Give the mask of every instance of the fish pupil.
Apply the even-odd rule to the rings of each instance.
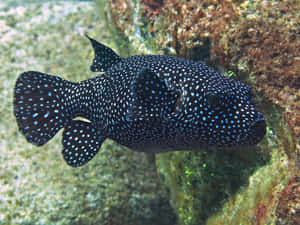
[[[221,96],[220,96],[216,94],[211,94],[207,96],[207,100],[210,106],[216,110],[220,110],[222,108],[223,102]]]

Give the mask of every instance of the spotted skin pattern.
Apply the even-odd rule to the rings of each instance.
[[[62,153],[67,164],[76,167],[83,165],[93,158],[106,138],[110,138],[136,151],[151,152],[157,153],[178,150],[198,150],[213,147],[218,148],[240,146],[255,145],[264,137],[266,130],[266,125],[262,114],[256,110],[251,101],[251,89],[243,83],[222,75],[203,63],[174,57],[157,55],[142,55],[132,56],[125,59],[120,57],[112,50],[87,36],[91,42],[95,52],[95,57],[91,66],[91,71],[106,72],[94,78],[77,83],[72,83],[55,76],[33,71],[25,72],[20,75],[16,83],[14,95],[14,111],[19,129],[25,136],[28,141],[36,145],[43,145],[53,137],[61,128],[65,128],[63,134],[63,148]],[[86,118],[91,122],[73,120],[78,116]]]
[[[87,35],[85,35],[90,41],[94,49],[95,55],[95,59],[93,62],[93,63],[90,68],[92,72],[104,72],[112,66],[121,60],[121,57],[116,54],[112,49],[108,48],[100,43],[91,38]]]

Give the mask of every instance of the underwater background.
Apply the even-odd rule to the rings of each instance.
[[[29,1],[5,0],[0,3],[0,163],[0,225],[21,224],[52,224],[163,225],[235,224],[239,225],[290,224],[300,224],[300,167],[299,156],[300,110],[300,0],[270,1],[260,0],[139,0],[53,1]],[[13,90],[17,76],[26,70],[35,70],[58,75],[68,80],[77,81],[95,77],[88,69],[94,54],[88,40],[84,36],[85,32],[118,52],[123,57],[136,54],[163,54],[204,61],[226,75],[242,81],[252,86],[257,106],[263,113],[267,123],[267,133],[263,141],[256,147],[226,152],[215,150],[196,152],[171,152],[157,155],[134,152],[110,140],[105,141],[99,153],[90,163],[81,168],[73,169],[64,162],[61,153],[61,130],[50,143],[38,148],[28,143],[18,131],[13,112]]]

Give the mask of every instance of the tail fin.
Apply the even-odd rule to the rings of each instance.
[[[72,119],[72,116],[70,110],[67,106],[66,101],[70,91],[76,84],[67,81],[55,76],[45,74],[38,72],[30,71],[22,73],[17,80],[14,91],[14,112],[19,129],[30,143],[40,146],[44,144],[48,141],[63,127]]]

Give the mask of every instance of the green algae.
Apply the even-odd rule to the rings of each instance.
[[[233,195],[242,187],[247,185],[249,176],[262,166],[266,164],[269,159],[258,151],[241,149],[234,152],[221,152],[218,150],[214,150],[199,152],[180,152],[160,154],[156,155],[156,162],[158,167],[158,171],[162,179],[169,189],[171,196],[171,202],[173,206],[177,211],[181,224],[195,224],[204,223],[207,217],[221,210],[222,203],[229,199]]]

